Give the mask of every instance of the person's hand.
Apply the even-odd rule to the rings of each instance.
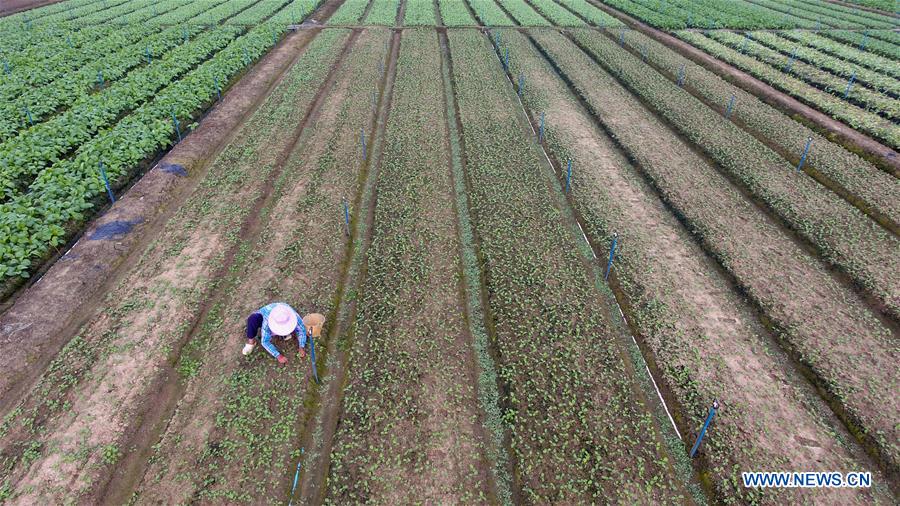
[[[299,354],[300,359],[304,359],[306,355],[305,349],[301,348],[299,350],[298,356]]]
[[[286,365],[288,361],[286,356],[282,354],[283,355],[279,355],[277,359],[280,365]]]

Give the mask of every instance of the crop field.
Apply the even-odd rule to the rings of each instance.
[[[17,0],[0,10],[0,406],[0,504],[897,504],[900,495],[900,156],[900,18],[895,1],[768,0]],[[301,354],[293,338],[273,338],[279,361],[262,347],[243,355],[249,314],[276,300],[326,320]],[[861,473],[871,481],[861,487],[748,487],[743,472]]]

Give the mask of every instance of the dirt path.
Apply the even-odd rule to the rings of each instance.
[[[148,398],[165,405],[168,399],[155,399],[154,391],[175,381],[173,366],[202,315],[210,310],[210,299],[221,281],[215,277],[226,269],[237,251],[240,230],[251,230],[259,212],[252,204],[263,204],[267,193],[266,176],[277,177],[281,170],[279,152],[292,143],[318,87],[309,85],[321,83],[339,48],[330,43],[340,31],[317,36],[302,56],[306,63],[295,65],[240,134],[251,149],[224,150],[190,199],[164,224],[162,231],[105,299],[105,305],[79,332],[77,337],[61,352],[37,386],[15,411],[32,415],[16,415],[7,426],[9,430],[0,441],[5,453],[32,443],[29,427],[36,425],[46,428],[37,440],[45,451],[37,460],[27,454],[10,475],[22,500],[49,500],[64,490],[71,496],[94,493],[105,484],[111,464],[118,461],[140,423],[153,407]],[[288,128],[272,128],[276,125],[292,125]],[[41,482],[40,489],[29,486]]]
[[[676,50],[693,61],[716,73],[725,79],[739,86],[770,104],[783,110],[787,113],[800,115],[855,151],[861,150],[879,163],[900,171],[900,156],[892,149],[832,118],[798,101],[755,78],[660,30],[654,28],[628,15],[599,2],[591,1],[592,4],[623,21],[629,26]]]
[[[735,277],[740,287],[769,319],[782,346],[811,376],[831,406],[849,427],[867,427],[868,435],[853,432],[880,458],[889,462],[896,449],[889,441],[876,452],[874,430],[892,432],[889,409],[885,410],[884,402],[897,384],[887,364],[895,362],[891,330],[880,323],[856,294],[836,281],[823,266],[783,233],[775,222],[756,207],[689,146],[644,108],[637,99],[599,68],[589,65],[587,56],[574,51],[574,46],[557,34],[535,32],[535,38],[586,102],[591,113],[618,143],[665,201],[703,244],[705,250]]]
[[[724,274],[643,181],[614,144],[570,94],[568,87],[520,34],[504,35],[516,57],[512,73],[527,68],[531,84],[524,95],[526,104],[539,104],[551,113],[547,133],[549,150],[563,172],[562,156],[574,158],[577,169],[572,200],[590,240],[599,246],[598,256],[604,254],[609,236],[618,231],[620,247],[613,276],[628,298],[631,318],[639,327],[665,385],[681,409],[679,419],[685,445],[690,445],[712,399],[721,399],[722,408],[701,456],[708,460],[705,471],[714,474],[713,482],[729,477],[714,470],[726,460],[743,469],[759,469],[779,463],[805,469],[865,469],[872,465],[858,444],[850,451],[843,446],[854,441],[786,356],[770,352],[779,348],[757,319],[754,308],[746,303]],[[829,491],[824,497],[846,503],[858,494],[845,491]],[[531,109],[533,123],[539,121],[540,112]],[[791,431],[778,431],[781,426],[793,427]],[[701,346],[702,356],[692,352]]]
[[[82,237],[31,286],[9,301],[12,305],[0,315],[0,365],[5,373],[0,379],[0,413],[5,414],[32,385],[59,351],[101,303],[102,294],[113,288],[128,267],[132,265],[166,222],[197,186],[209,169],[209,163],[237,133],[246,120],[283,78],[284,72],[316,35],[317,31],[301,31],[287,37],[240,80],[206,116],[198,128],[179,143],[108,210],[87,227]],[[39,318],[49,304],[54,309],[54,319]]]

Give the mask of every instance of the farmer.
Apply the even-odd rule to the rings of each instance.
[[[257,344],[257,337],[259,335],[263,348],[267,351],[282,365],[287,364],[287,357],[281,354],[271,341],[273,334],[280,337],[284,340],[289,340],[295,333],[297,338],[300,358],[304,359],[307,336],[306,327],[296,311],[286,303],[275,302],[264,306],[250,315],[247,320],[247,327],[246,334],[247,342],[242,351],[243,355],[249,355],[255,348]]]

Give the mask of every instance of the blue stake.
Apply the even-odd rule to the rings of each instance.
[[[99,87],[103,87],[104,85],[104,81],[102,73],[102,70],[98,70],[97,79],[98,85]]]
[[[736,98],[734,94],[732,94],[728,104],[726,108],[725,114],[725,118],[728,119],[733,111],[733,107],[735,102],[735,98]]]
[[[152,62],[152,57],[149,46],[147,46],[145,52],[146,57],[147,61],[148,64]]]
[[[321,383],[318,377],[317,372],[315,361],[315,349],[313,337],[309,335],[311,365],[313,372],[314,379],[317,385]]]
[[[383,73],[383,64],[380,60],[378,64],[379,75],[380,77]]]
[[[812,138],[808,137],[806,145],[796,170],[799,172],[802,168],[808,155],[811,145]]]
[[[246,47],[244,47],[243,50],[244,57],[245,61],[245,65],[249,65],[251,63],[251,59],[249,55],[248,51]]]
[[[271,32],[273,44],[273,46],[277,44],[277,38],[274,29],[272,29]]]
[[[301,456],[296,468],[295,477],[293,483],[291,495],[291,499],[288,506],[292,506],[293,496],[295,492],[298,483],[299,475],[301,467],[303,455],[304,450],[301,447]]]
[[[365,136],[364,129],[361,129],[361,138],[362,154],[362,158],[364,162],[366,159],[366,149]]]
[[[3,62],[5,75],[6,74],[10,74],[11,73],[11,69],[9,64],[7,60],[4,60]]]
[[[31,114],[29,109],[26,107],[24,107],[23,110],[30,125],[33,126],[34,124],[33,118]]]
[[[182,30],[183,41],[186,42],[187,42],[189,37],[188,36],[187,30],[183,27]]]
[[[509,57],[510,53],[509,52],[509,48],[506,48],[505,53],[504,66],[504,70],[508,72],[509,70]]]
[[[641,49],[641,53],[642,61],[646,63],[647,59],[646,46],[642,46]]]
[[[849,80],[844,93],[844,98],[847,99],[852,88],[853,84],[855,80],[855,70],[854,70]]]
[[[620,31],[619,42],[620,42],[620,46],[624,47],[624,29]]]
[[[101,160],[99,163],[99,170],[111,203],[115,204],[115,198],[112,191],[105,169],[104,165]]]
[[[545,115],[543,111],[541,114],[539,132],[539,142],[543,142],[544,132],[544,123]]]
[[[814,31],[819,32],[821,29],[821,24],[819,20],[817,18],[816,24],[814,30]]]
[[[679,87],[683,86],[685,77],[685,64],[682,64],[680,68],[677,80],[677,84]]]
[[[570,189],[571,178],[572,170],[572,161],[573,160],[569,159],[567,165],[567,173],[566,178],[565,193],[569,193]]]
[[[518,88],[518,94],[521,98],[522,91],[524,86],[525,78],[523,73],[519,73]]]
[[[862,41],[859,46],[859,50],[864,50],[866,46],[868,38],[868,30],[866,30],[865,32],[864,30],[864,35]]]
[[[171,112],[172,116],[173,122],[177,135],[179,143],[182,140],[182,136],[180,130],[180,124],[176,116],[175,110],[173,107]]]
[[[214,76],[214,86],[216,90],[217,95],[219,102],[222,99],[221,90],[218,80],[217,76]]]
[[[613,264],[617,243],[617,233],[614,233],[612,243],[610,249],[610,253],[604,279],[607,280],[611,270]]]
[[[345,232],[348,237],[350,236],[350,225],[349,208],[346,199],[342,199],[343,209],[344,213],[345,227]]]
[[[795,47],[790,56],[783,70],[787,73],[790,73],[794,62],[796,58],[797,47]]]
[[[742,45],[740,52],[742,54],[744,54],[747,48],[748,43],[750,39],[749,33],[745,33]]]
[[[72,41],[71,43],[71,38],[68,34],[67,37],[67,43],[70,48],[74,47],[73,46]]]
[[[718,402],[719,401],[715,400],[711,408],[698,437],[690,453],[690,458],[694,457],[704,436],[706,431],[714,416],[719,406]]]

